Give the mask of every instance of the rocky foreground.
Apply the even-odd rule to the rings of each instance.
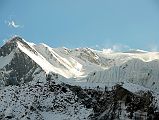
[[[154,120],[159,119],[159,112],[157,112],[157,107],[155,103],[155,99],[150,91],[145,92],[141,91],[135,94],[123,88],[122,85],[117,85],[112,88],[112,90],[108,90],[106,86],[102,91],[98,85],[95,89],[86,88],[84,89],[79,86],[73,86],[63,83],[57,84],[53,77],[50,75],[46,77],[46,83],[40,82],[33,83],[29,82],[29,83],[17,86],[8,86],[0,91],[0,119],[5,120],[11,119],[12,120],[85,120],[117,120],[132,119],[137,120],[135,119]]]

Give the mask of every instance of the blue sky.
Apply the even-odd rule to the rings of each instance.
[[[59,47],[63,46],[71,48],[80,47],[105,48],[112,47],[117,50],[122,50],[132,48],[136,49],[151,50],[158,50],[159,40],[159,0],[0,0],[0,45],[2,45],[4,40],[8,39],[11,36],[16,34],[21,36],[28,41],[36,43],[45,43],[53,47]],[[20,25],[21,26],[16,28],[7,24],[12,21],[14,21],[16,25]]]

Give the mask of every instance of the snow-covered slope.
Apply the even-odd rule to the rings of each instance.
[[[153,116],[158,120],[159,100],[158,94],[159,90],[159,52],[150,52],[139,50],[133,50],[125,52],[115,52],[108,50],[99,51],[88,48],[78,48],[74,49],[62,48],[52,48],[45,44],[35,44],[27,42],[23,39],[17,36],[12,38],[4,45],[0,49],[0,119],[25,120],[29,119],[33,120],[38,119],[50,120],[54,119],[61,120],[77,120],[89,119],[93,120],[114,119],[132,119],[138,115],[146,114],[143,119]],[[153,110],[153,113],[149,112]],[[148,92],[152,90],[153,92]]]
[[[141,61],[143,60],[138,59],[134,58],[136,59],[132,59],[119,66],[114,66],[110,68],[103,71],[98,71],[90,74],[86,79],[90,82],[99,82],[108,83],[115,82],[113,83],[119,82],[123,82],[125,81],[137,84],[151,89],[157,91],[159,91],[159,70],[158,72],[159,66],[159,60],[155,60],[147,62]]]
[[[62,76],[69,79],[76,81],[106,83],[104,84],[110,83],[108,84],[127,81],[136,84],[149,88],[156,91],[159,91],[159,80],[158,82],[159,76],[159,52],[150,52],[139,50],[133,50],[126,52],[108,52],[108,50],[99,51],[88,48],[78,48],[74,49],[62,48],[52,48],[44,44],[38,44],[38,45],[26,42],[25,40],[19,37],[14,37],[5,44],[5,45],[1,47],[0,52],[0,77],[5,85],[6,79],[10,81],[10,79],[16,78],[15,82],[21,82],[30,81],[34,77],[35,71],[40,70],[45,72],[45,74],[50,73],[48,72],[53,72]]]
[[[83,106],[80,102],[76,102],[78,101],[78,97],[71,91],[67,88],[55,83],[56,82],[52,81],[46,83],[46,79],[42,79],[45,80],[45,83],[41,82],[35,83],[37,84],[30,82],[29,84],[25,84],[19,87],[20,86],[8,86],[1,90],[0,91],[0,119],[3,120],[9,120],[7,119],[16,120],[78,120],[83,120],[87,118],[92,113],[92,109],[88,109]]]
[[[113,86],[115,87],[110,91],[106,89],[102,91],[97,87],[93,89],[87,88],[82,89],[81,87],[77,86],[72,86],[68,84],[63,83],[57,84],[58,80],[53,73],[49,73],[47,77],[43,78],[43,82],[34,82],[38,80],[28,82],[29,83],[18,86],[8,86],[1,90],[0,91],[0,119],[5,120],[9,120],[7,119],[14,120],[132,120],[141,119],[141,115],[144,120],[149,119],[153,116],[157,120],[158,118],[158,114],[157,110],[159,109],[154,100],[151,98],[153,94],[146,89],[136,85],[125,83],[122,88],[120,85]],[[138,91],[143,90],[145,91]],[[157,100],[158,103],[158,97]]]

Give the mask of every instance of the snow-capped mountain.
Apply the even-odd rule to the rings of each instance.
[[[0,60],[1,64],[0,68],[3,73],[7,73],[11,75],[12,73],[17,76],[12,76],[17,78],[19,81],[22,77],[22,75],[26,75],[27,73],[31,71],[32,67],[37,68],[41,69],[48,73],[51,71],[59,74],[67,78],[78,77],[78,78],[86,75],[92,71],[93,71],[93,67],[99,70],[102,70],[102,68],[93,62],[97,62],[96,61],[93,55],[90,54],[88,49],[84,50],[76,51],[75,55],[72,51],[65,48],[60,48],[54,49],[44,44],[36,45],[27,42],[21,38],[19,37],[15,37],[10,40],[3,46],[1,47],[0,52],[1,57]],[[94,60],[92,63],[89,61]],[[85,51],[88,51],[88,53],[85,53]],[[36,70],[32,70],[33,73]],[[32,66],[30,69],[29,66]],[[81,58],[79,57],[84,56]],[[23,71],[22,69],[19,68],[23,68]],[[21,70],[18,70],[16,69],[20,69]],[[91,59],[87,60],[85,59]],[[15,73],[16,70],[16,75]]]
[[[0,105],[0,119],[4,120],[9,119],[28,120],[26,119],[52,120],[53,118],[59,120],[80,120],[89,119],[94,120],[131,119],[135,119],[136,114],[147,114],[143,119],[148,118],[152,116],[156,119],[158,115],[159,105],[159,99],[158,95],[159,89],[159,52],[150,52],[139,50],[132,50],[125,52],[115,52],[108,50],[99,51],[88,48],[78,48],[74,49],[62,48],[52,48],[45,44],[39,44],[29,43],[20,37],[16,36],[7,41],[0,49]]]
[[[52,72],[56,73],[68,79],[73,79],[77,81],[107,83],[125,82],[123,81],[129,82],[143,86],[151,89],[157,91],[159,90],[159,80],[158,82],[159,76],[159,52],[149,52],[138,50],[132,50],[124,53],[118,52],[113,52],[109,53],[104,50],[103,51],[99,51],[88,48],[66,49],[68,48],[52,48],[44,44],[34,45],[36,44],[26,42],[25,40],[19,37],[14,37],[1,47],[0,52],[0,60],[1,80],[2,78],[1,84],[16,84],[25,82],[33,80],[34,75],[40,71],[44,71],[47,75],[47,73]],[[12,81],[9,80],[12,79]]]

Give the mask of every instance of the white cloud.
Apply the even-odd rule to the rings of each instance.
[[[159,51],[158,50],[158,46],[154,44],[151,44],[150,47],[150,51],[155,52]]]
[[[107,54],[108,53],[112,53],[114,51],[110,48],[106,49],[103,49],[102,52]]]
[[[95,45],[96,48],[99,48],[99,45]]]
[[[120,44],[116,44],[114,45],[113,45],[111,49],[114,51],[121,51],[130,49],[130,47],[126,45]]]
[[[126,51],[130,50],[130,47],[128,45],[118,44],[110,45],[112,44],[105,44],[105,47],[102,46],[104,45],[96,45],[93,47],[91,47],[97,50],[102,50],[102,52],[108,54],[106,53],[110,53],[117,52]]]
[[[17,28],[22,27],[22,26],[18,24],[13,20],[9,21],[5,21],[6,24],[8,24],[8,27]]]
[[[7,40],[5,39],[3,39],[3,43],[5,44]]]
[[[129,50],[131,48],[129,46],[120,44],[116,44],[111,46],[110,47],[105,49],[106,48],[102,49],[102,52],[107,54],[110,53],[124,51]]]

